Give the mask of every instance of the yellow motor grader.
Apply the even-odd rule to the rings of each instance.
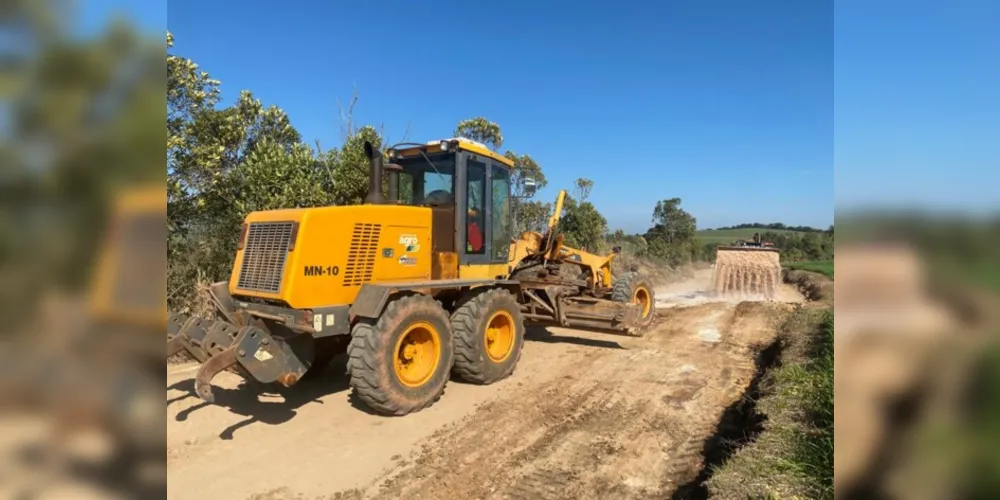
[[[620,249],[602,257],[565,246],[557,228],[566,191],[561,191],[545,232],[512,233],[512,162],[477,142],[458,138],[423,143],[403,143],[382,152],[366,143],[370,166],[369,189],[365,204],[266,211],[248,214],[243,225],[230,280],[209,287],[218,315],[213,319],[168,314],[168,356],[185,350],[202,364],[195,376],[195,391],[204,401],[214,401],[210,380],[220,371],[231,370],[258,381],[290,386],[346,349],[351,387],[362,401],[380,414],[402,415],[428,407],[439,398],[451,374],[473,383],[490,384],[511,375],[521,355],[526,321],[563,326],[608,329],[639,336],[653,320],[655,301],[652,286],[635,272],[614,279],[609,265]],[[523,180],[529,197],[534,194],[534,181]]]

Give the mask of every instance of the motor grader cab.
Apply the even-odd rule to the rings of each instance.
[[[212,402],[211,378],[227,368],[262,382],[291,386],[311,371],[316,372],[332,355],[347,350],[350,381],[357,396],[378,413],[400,415],[426,408],[438,398],[451,374],[475,383],[490,384],[511,374],[521,355],[525,321],[640,332],[653,321],[653,289],[635,273],[613,280],[609,266],[614,254],[602,257],[566,247],[557,231],[564,191],[545,233],[512,234],[511,161],[479,143],[459,138],[420,144],[399,144],[382,153],[370,144],[364,145],[370,161],[369,192],[363,205],[290,209],[250,213],[243,225],[230,281],[210,287],[219,315],[214,319],[169,315],[168,354],[185,350],[202,363],[194,379],[197,395]]]

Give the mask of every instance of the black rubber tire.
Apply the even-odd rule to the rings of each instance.
[[[623,275],[616,279],[611,292],[611,299],[616,302],[631,303],[636,292],[640,288],[644,288],[649,295],[649,300],[651,301],[650,310],[646,316],[640,320],[638,333],[641,334],[644,329],[651,325],[655,317],[656,312],[655,301],[655,295],[652,286],[638,272],[631,272]]]
[[[443,393],[450,374],[454,359],[454,349],[452,327],[447,313],[433,298],[423,295],[411,295],[400,298],[389,303],[377,321],[360,321],[352,328],[352,338],[348,347],[348,372],[354,395],[377,413],[388,415],[405,415],[428,407],[438,400]],[[406,328],[416,321],[427,321],[437,330],[440,347],[438,363],[428,381],[417,387],[408,387],[400,381],[394,370],[395,347]]]
[[[520,305],[512,294],[506,290],[497,288],[478,293],[467,300],[453,313],[451,319],[455,337],[455,360],[453,372],[456,376],[468,382],[484,385],[491,384],[510,376],[513,372],[521,356],[523,348],[525,328],[520,309]],[[496,312],[504,309],[513,318],[514,334],[512,349],[503,361],[495,362],[489,356],[486,350],[485,337],[487,322]]]
[[[330,364],[336,356],[345,352],[346,346],[343,341],[340,336],[316,339],[313,348],[313,359],[309,367],[303,376],[303,380],[310,379],[314,379],[323,375]]]

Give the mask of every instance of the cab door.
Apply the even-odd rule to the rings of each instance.
[[[489,159],[469,153],[465,158],[464,166],[460,180],[461,185],[456,202],[457,221],[456,229],[461,266],[489,264],[491,260],[489,216],[490,202],[488,187]]]
[[[505,269],[510,259],[510,251],[513,234],[513,226],[511,200],[511,181],[509,168],[496,162],[492,162],[490,168],[490,206],[488,211],[490,215],[490,263],[495,264],[502,264]]]
[[[497,279],[506,277],[509,273],[509,257],[512,229],[510,198],[510,173],[507,167],[490,158],[470,153],[461,155],[458,183],[459,194],[456,199],[456,236],[460,265],[459,275],[463,278]]]

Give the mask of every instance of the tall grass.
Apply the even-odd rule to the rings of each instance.
[[[833,479],[834,433],[833,423],[834,407],[834,379],[833,346],[834,324],[832,311],[825,311],[814,346],[816,354],[807,362],[788,365],[780,369],[776,375],[776,385],[779,389],[778,397],[784,399],[799,409],[805,417],[806,425],[793,431],[790,437],[791,445],[790,455],[781,461],[782,468],[806,477],[813,483],[816,490],[822,492],[822,498],[832,498]]]

